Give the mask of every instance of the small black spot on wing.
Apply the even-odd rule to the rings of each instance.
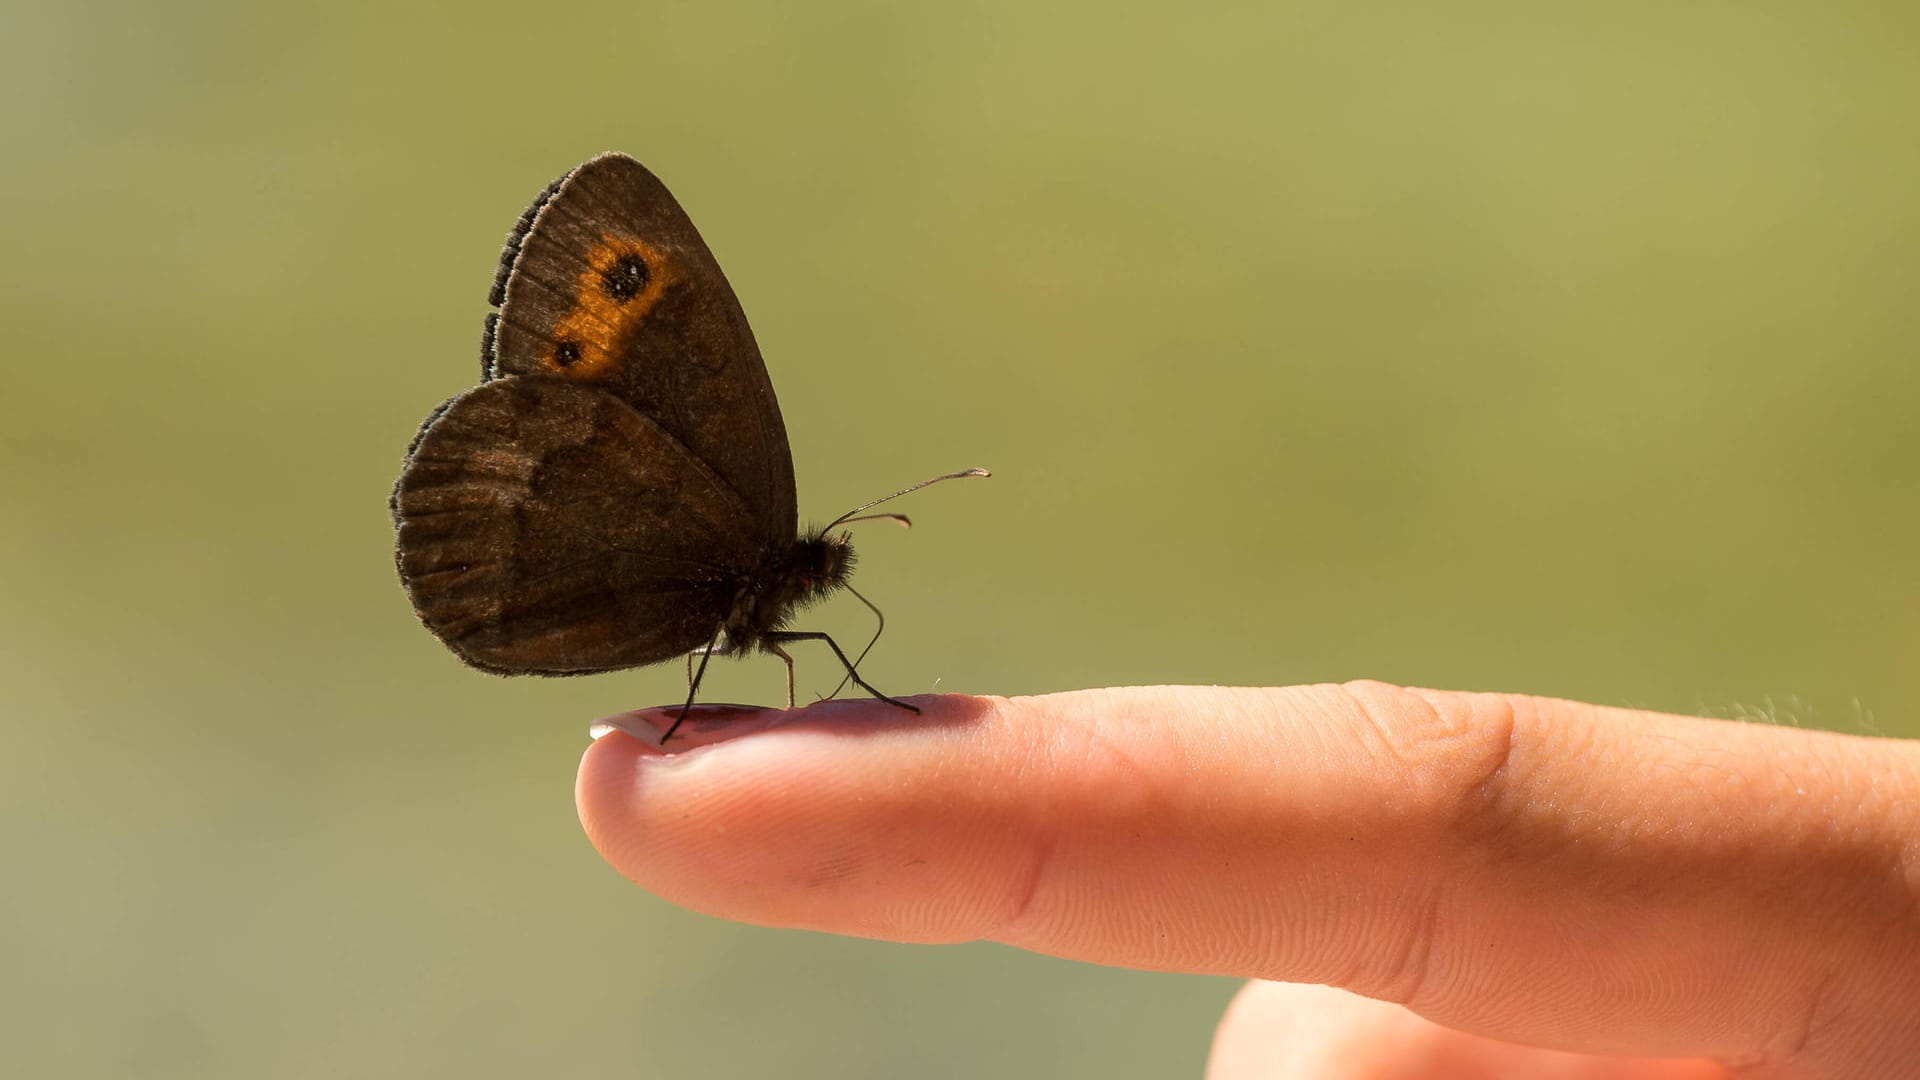
[[[556,366],[563,368],[569,367],[578,362],[581,357],[581,346],[577,342],[570,340],[562,340],[555,343],[553,355],[553,361]]]

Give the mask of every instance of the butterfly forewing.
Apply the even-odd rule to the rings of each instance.
[[[509,673],[574,674],[656,663],[707,643],[726,615],[735,587],[760,555],[759,523],[734,490],[654,421],[602,389],[555,379],[512,377],[491,381],[452,400],[424,429],[402,473],[394,499],[400,573],[424,622],[463,659],[482,668]]]
[[[591,385],[618,396],[703,463],[745,504],[762,549],[792,544],[797,530],[793,469],[784,426],[767,372],[738,301],[708,248],[678,203],[648,170],[625,155],[605,154],[581,165],[538,201],[505,257],[504,300],[492,341],[491,372]]]

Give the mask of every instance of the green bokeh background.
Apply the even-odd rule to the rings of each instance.
[[[1920,734],[1920,357],[1919,7],[1862,3],[1260,5],[1247,10],[948,4],[0,5],[0,338],[8,349],[0,441],[0,1073],[10,1076],[1154,1076],[1195,1074],[1231,982],[1083,967],[991,946],[909,947],[729,925],[651,899],[604,867],[578,832],[569,786],[589,719],[678,694],[672,667],[585,680],[509,682],[467,671],[417,625],[393,577],[385,500],[404,445],[428,409],[473,381],[484,297],[503,232],[548,179],[603,148],[635,153],[674,187],[720,257],[753,320],[792,431],[803,513],[819,519],[924,475],[984,463],[997,477],[915,496],[916,530],[865,532],[860,583],[891,619],[867,672],[883,688],[1021,693],[1134,682],[1282,683],[1357,678],[1522,691],[1869,733]],[[776,700],[780,665],[766,660],[716,670],[715,699]],[[870,621],[845,599],[810,622],[857,641]],[[802,678],[825,691],[831,662],[803,656]]]

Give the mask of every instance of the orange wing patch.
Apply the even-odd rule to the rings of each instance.
[[[594,380],[612,373],[620,357],[619,343],[650,311],[673,280],[672,268],[660,252],[640,240],[603,233],[600,242],[589,249],[585,256],[586,266],[577,277],[574,307],[553,327],[553,343],[542,360],[548,372],[575,380]]]

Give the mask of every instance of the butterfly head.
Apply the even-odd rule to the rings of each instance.
[[[816,601],[845,586],[851,575],[856,556],[846,533],[829,534],[824,531],[799,538],[790,553],[788,577],[795,589],[794,605],[800,606]]]

